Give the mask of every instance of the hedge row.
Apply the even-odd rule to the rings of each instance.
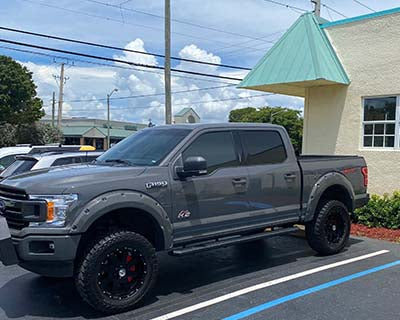
[[[354,222],[359,223],[365,225],[369,227],[382,227],[392,229],[400,229],[400,191],[396,191],[392,195],[386,194],[382,196],[372,195],[370,200],[368,204],[361,208],[355,210],[353,217]]]

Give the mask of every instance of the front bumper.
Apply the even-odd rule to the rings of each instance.
[[[0,217],[0,261],[5,265],[18,264],[24,268],[39,274],[50,276],[65,277],[72,276],[73,272],[73,262],[75,259],[80,239],[80,234],[69,235],[63,234],[28,234],[18,237],[15,232],[11,235],[5,218]],[[22,229],[19,233],[23,235]]]
[[[0,217],[0,260],[5,266],[10,265],[17,264],[18,262],[18,258],[13,244],[6,220],[4,217]]]

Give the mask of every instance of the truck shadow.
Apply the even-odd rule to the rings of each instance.
[[[315,252],[310,249],[304,239],[296,237],[278,237],[239,245],[232,247],[179,258],[171,257],[166,254],[160,254],[160,273],[158,282],[153,295],[145,301],[142,306],[137,309],[127,313],[111,317],[104,317],[82,302],[74,286],[72,279],[50,279],[27,273],[12,279],[0,288],[0,306],[8,319],[37,317],[42,318],[70,318],[75,317],[87,319],[138,319],[147,318],[155,312],[172,305],[179,305],[184,302],[188,303],[188,294],[194,294],[192,298],[195,304],[200,297],[228,287],[234,289],[235,285],[239,285],[266,275],[271,268],[292,263],[304,257],[315,256]],[[8,270],[2,267],[2,278]],[[351,242],[360,242],[353,238]]]

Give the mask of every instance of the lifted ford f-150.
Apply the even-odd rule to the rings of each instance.
[[[107,313],[121,312],[134,307],[155,285],[158,269],[157,251],[165,251],[178,256],[293,232],[295,223],[305,225],[307,239],[311,247],[321,254],[328,255],[342,251],[349,237],[350,223],[349,214],[368,201],[367,187],[368,173],[364,159],[356,156],[296,156],[286,131],[280,126],[261,124],[197,124],[164,126],[144,129],[122,141],[89,165],[66,166],[34,171],[5,179],[0,186],[0,260],[6,265],[18,263],[23,268],[48,277],[74,277],[77,288],[83,299],[95,308]]]

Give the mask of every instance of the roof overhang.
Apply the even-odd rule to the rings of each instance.
[[[343,85],[336,82],[331,81],[323,79],[318,79],[316,80],[312,80],[286,83],[268,84],[258,86],[240,87],[238,88],[244,88],[258,91],[269,92],[286,95],[301,97],[305,97],[306,93],[306,89],[312,87],[328,86],[339,85]]]
[[[277,93],[287,95],[304,97],[306,93],[306,89],[312,87],[335,85],[349,85],[350,81],[336,53],[323,29],[320,27],[320,23],[325,23],[325,21],[320,20],[312,13],[305,13],[299,18],[246,76],[237,88],[242,88]]]

